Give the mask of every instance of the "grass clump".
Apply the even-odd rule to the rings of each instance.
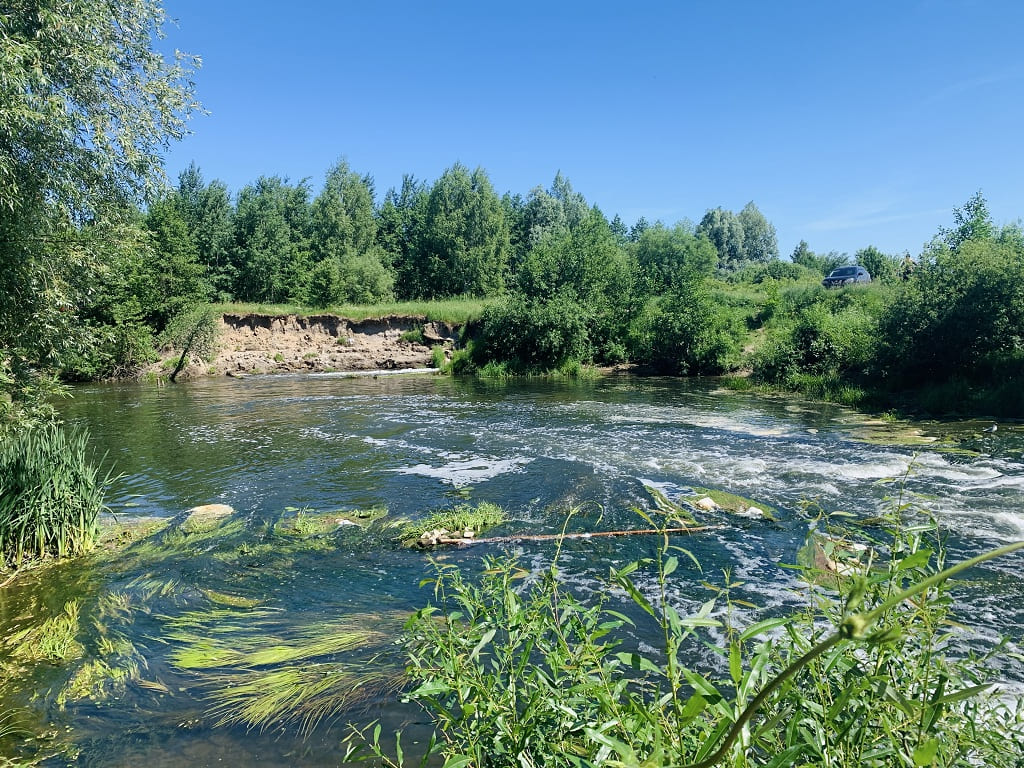
[[[423,534],[440,529],[446,530],[461,535],[463,531],[470,530],[476,534],[507,521],[507,515],[501,507],[491,502],[481,502],[477,505],[461,504],[449,509],[436,511],[423,520],[407,524],[400,535],[401,540],[406,543],[418,540]]]
[[[333,305],[325,310],[301,305],[279,304],[253,304],[239,303],[214,305],[214,311],[221,313],[310,316],[327,312],[355,321],[391,316],[421,317],[428,321],[462,324],[481,317],[488,300],[472,297],[457,297],[452,299],[384,302],[373,304],[349,304]]]
[[[103,502],[105,491],[111,481],[110,475],[102,476],[99,468],[90,457],[87,433],[82,430],[68,429],[57,423],[27,427],[12,435],[4,435],[0,443],[0,566],[6,564],[18,567],[25,559],[75,556],[93,547],[97,533],[97,517],[106,508]]]

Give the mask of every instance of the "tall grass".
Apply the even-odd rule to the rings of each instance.
[[[7,565],[18,566],[27,559],[76,555],[91,548],[97,532],[97,516],[104,508],[103,497],[111,475],[101,476],[99,467],[90,456],[87,433],[83,430],[68,429],[57,423],[27,427],[5,438],[0,445],[0,559]]]

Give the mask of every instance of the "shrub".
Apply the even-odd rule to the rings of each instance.
[[[904,528],[896,524],[871,541],[861,568],[841,577],[833,570],[806,565],[802,572],[811,585],[806,609],[743,626],[737,620],[729,579],[697,611],[684,615],[672,605],[667,584],[680,567],[679,549],[664,538],[655,556],[612,571],[608,588],[586,603],[566,588],[556,562],[540,572],[522,567],[514,558],[488,558],[479,581],[466,576],[454,565],[439,563],[433,584],[434,604],[420,610],[407,624],[408,674],[416,687],[409,694],[436,724],[426,751],[440,754],[445,766],[685,766],[691,768],[809,765],[849,768],[856,766],[1017,766],[1023,745],[1021,710],[986,692],[983,658],[954,653],[961,636],[950,629],[947,578],[987,558],[1019,549],[1024,543],[1008,546],[944,571],[941,538],[929,525]],[[366,748],[386,766],[403,765],[402,751],[386,756],[377,726],[367,745],[356,746],[363,733],[354,733],[346,759],[357,760]],[[635,622],[613,606],[613,588],[637,609],[636,634],[646,640],[635,651],[625,644],[625,630]],[[721,663],[704,672],[688,664],[705,645]],[[818,551],[832,553],[842,538],[825,535]],[[644,648],[654,637],[659,649]]]
[[[738,359],[743,331],[742,315],[744,310],[726,306],[712,298],[703,281],[695,281],[678,286],[670,295],[651,302],[635,320],[630,331],[630,349],[634,360],[653,366],[657,370],[667,373],[688,375],[721,373],[735,366]]]
[[[87,432],[66,429],[56,423],[25,428],[0,442],[0,557],[7,564],[19,565],[27,558],[62,557],[76,555],[90,548],[95,538],[97,516],[104,508],[103,497],[111,476],[100,477],[98,466],[89,459]]]
[[[479,337],[476,343],[474,356],[477,363],[482,364],[488,361],[505,362],[517,373],[545,372],[559,368],[570,362],[590,360],[592,356],[586,311],[566,294],[560,294],[548,300],[529,299],[522,295],[515,294],[500,302],[490,305],[484,310]]]

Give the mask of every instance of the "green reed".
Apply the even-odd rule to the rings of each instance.
[[[28,559],[73,556],[89,549],[96,539],[98,514],[105,509],[102,498],[111,480],[110,474],[103,476],[88,447],[88,436],[84,430],[70,429],[58,424],[48,424],[24,428],[0,441],[0,564],[8,564],[17,567]]]

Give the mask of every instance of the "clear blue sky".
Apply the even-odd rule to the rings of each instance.
[[[698,220],[709,207],[739,208],[752,199],[776,227],[784,256],[803,238],[817,251],[849,251],[871,244],[893,253],[919,249],[976,190],[982,189],[997,224],[1024,218],[1024,2],[968,0],[639,2],[349,2],[237,0],[164,0],[168,13],[178,21],[165,43],[203,57],[197,92],[209,114],[193,119],[191,136],[170,150],[167,167],[172,179],[194,159],[208,181],[219,177],[235,192],[262,174],[309,179],[317,191],[327,168],[344,155],[354,170],[374,176],[379,198],[406,173],[431,182],[454,162],[486,168],[497,191],[527,192],[562,171],[589,202],[625,219]]]

